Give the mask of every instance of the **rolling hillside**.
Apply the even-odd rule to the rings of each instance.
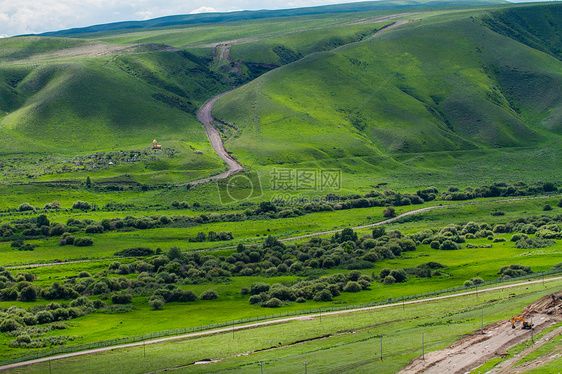
[[[311,55],[269,73],[226,96],[216,104],[215,115],[242,128],[246,131],[229,146],[245,162],[272,166],[286,163],[295,164],[322,165],[334,161],[341,167],[358,158],[377,167],[383,157],[385,163],[400,162],[406,154],[428,154],[445,151],[491,151],[495,149],[539,148],[547,142],[558,138],[562,105],[562,67],[559,54],[560,23],[553,22],[562,10],[560,3],[542,6],[520,7],[481,14],[457,15],[453,17],[421,17],[412,14],[409,22],[384,30],[373,37],[332,50]],[[353,172],[365,172],[369,168],[358,164]]]
[[[184,182],[223,171],[224,164],[212,151],[202,125],[196,120],[196,111],[209,97],[239,87],[217,102],[213,114],[238,129],[226,147],[243,165],[264,171],[283,165],[293,167],[338,167],[353,181],[351,189],[380,180],[406,180],[415,185],[455,179],[461,174],[477,180],[484,171],[497,168],[501,178],[520,179],[522,173],[535,167],[526,161],[544,152],[539,170],[551,178],[559,175],[556,160],[560,155],[562,106],[560,56],[560,5],[506,5],[486,1],[464,2],[389,1],[289,10],[170,17],[146,22],[104,25],[55,33],[59,36],[29,36],[0,40],[0,135],[4,141],[0,160],[32,153],[36,156],[56,154],[67,162],[78,155],[146,149],[154,138],[176,152],[173,160],[149,162],[124,179],[162,184],[173,171],[182,174],[167,181]],[[61,175],[26,172],[26,178],[83,178],[68,169]],[[116,169],[105,176],[117,181],[126,169]]]

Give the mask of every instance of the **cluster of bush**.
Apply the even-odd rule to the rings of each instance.
[[[489,240],[497,243],[507,241],[503,238],[498,238],[494,236],[497,234],[514,233],[509,241],[515,242],[515,248],[539,248],[551,246],[557,243],[552,239],[562,239],[562,215],[547,216],[543,215],[537,217],[519,218],[504,224],[499,223],[495,224],[469,222],[465,224],[450,224],[439,230],[425,230],[411,235],[411,238],[418,243],[428,244],[434,249],[441,249],[445,250],[458,249],[462,243],[469,239],[487,238]],[[469,243],[466,248],[485,247],[490,247],[490,245],[477,245]],[[536,236],[532,238],[528,236],[533,234]]]
[[[186,216],[175,216],[171,217],[164,215],[136,218],[128,215],[124,218],[104,219],[100,222],[89,219],[85,219],[81,220],[73,218],[68,219],[66,224],[50,222],[46,215],[41,215],[37,217],[16,220],[11,224],[5,223],[0,226],[0,237],[8,240],[35,239],[56,236],[61,236],[60,243],[62,245],[72,244],[77,245],[74,241],[74,237],[70,234],[83,231],[87,234],[95,234],[115,230],[126,231],[138,229],[140,230],[149,229],[160,227],[188,227],[209,222],[213,215],[210,216],[204,215],[194,217]],[[211,231],[207,233],[201,232],[195,237],[190,239],[190,241],[227,241],[233,239],[232,232],[215,232]]]
[[[553,182],[538,182],[533,185],[528,185],[523,182],[518,182],[511,186],[506,183],[498,182],[491,185],[486,185],[475,188],[468,187],[461,191],[459,188],[451,186],[445,191],[441,193],[440,200],[468,200],[478,198],[498,197],[523,196],[533,195],[543,193],[557,192],[559,190]]]
[[[20,251],[32,251],[39,246],[37,244],[33,244],[25,243],[21,240],[16,240],[12,242],[11,245],[12,248],[16,248]]]
[[[529,266],[525,266],[517,264],[513,264],[511,265],[502,267],[498,273],[499,276],[500,274],[500,279],[518,278],[529,274],[532,274],[533,272]]]
[[[392,269],[385,268],[380,271],[377,279],[385,284],[400,283],[406,281],[408,277],[428,278],[434,276],[439,276],[443,274],[439,269],[445,268],[446,266],[436,262],[429,262],[427,263],[421,264],[416,267],[410,268],[396,269]]]
[[[228,241],[233,239],[233,235],[232,232],[219,232],[209,231],[206,235],[204,232],[200,232],[194,237],[189,237],[188,240],[190,242],[201,242],[208,241],[212,242],[217,241]]]
[[[484,283],[484,280],[480,277],[474,277],[469,280],[466,280],[463,285],[465,287],[470,287]]]
[[[300,279],[296,282],[290,285],[282,283],[276,283],[272,285],[262,282],[253,283],[249,288],[245,287],[241,288],[240,293],[244,295],[251,295],[248,302],[253,305],[259,305],[263,307],[279,307],[286,303],[294,302],[303,303],[308,300],[321,301],[332,301],[334,297],[339,296],[341,292],[359,292],[363,290],[369,289],[373,280],[371,276],[361,273],[360,271],[354,270],[345,275],[340,273],[317,278],[311,277],[305,280]]]
[[[37,289],[31,283],[35,279],[35,275],[28,273],[19,273],[14,276],[11,272],[0,266],[0,300],[5,301],[14,301],[19,299],[21,301],[35,301],[37,297]]]
[[[50,303],[45,305],[36,305],[27,310],[14,306],[0,310],[0,332],[17,338],[8,344],[12,347],[20,347],[37,348],[65,344],[67,340],[72,340],[78,337],[64,336],[60,336],[45,338],[39,337],[53,330],[67,329],[66,321],[106,308],[106,304],[100,300],[91,301],[86,297],[82,296],[73,301],[69,304]]]

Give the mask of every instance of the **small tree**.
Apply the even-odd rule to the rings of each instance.
[[[402,282],[406,280],[407,279],[407,275],[405,271],[402,269],[395,269],[390,272],[390,276],[392,276],[396,281],[397,282]]]
[[[37,297],[37,292],[34,286],[31,285],[24,288],[23,288],[20,294],[20,300],[26,302],[31,302],[36,301]]]
[[[37,221],[36,223],[37,227],[48,226],[50,225],[50,222],[46,215],[43,214],[37,217]]]
[[[175,246],[171,248],[170,249],[167,254],[168,259],[171,261],[175,260],[176,259],[180,259],[182,258],[182,254],[181,249]]]
[[[381,237],[385,235],[386,234],[386,230],[384,226],[382,225],[377,225],[379,226],[375,226],[372,231],[372,235],[373,239],[376,239]]]
[[[382,280],[383,279],[389,275],[390,275],[391,270],[387,268],[385,268],[380,271],[379,276]]]

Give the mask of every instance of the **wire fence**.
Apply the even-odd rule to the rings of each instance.
[[[68,346],[61,347],[54,349],[38,351],[32,354],[16,357],[0,362],[0,366],[10,365],[16,363],[34,360],[47,357],[89,350],[123,345],[162,338],[224,328],[233,328],[237,325],[241,325],[250,323],[305,315],[327,313],[355,309],[359,309],[394,304],[399,304],[403,302],[440,296],[461,291],[477,291],[479,287],[483,291],[486,291],[484,287],[491,286],[508,282],[515,282],[529,279],[543,278],[543,280],[548,276],[562,273],[562,269],[555,269],[538,273],[533,273],[520,277],[514,278],[498,279],[482,283],[468,287],[462,286],[433,291],[421,294],[404,296],[397,298],[389,298],[383,301],[352,305],[338,306],[305,310],[293,311],[271,315],[250,317],[248,318],[188,328],[168,330],[121,338],[80,345]]]

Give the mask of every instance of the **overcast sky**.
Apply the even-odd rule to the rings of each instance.
[[[270,0],[266,1],[262,0],[129,0],[125,1],[119,0],[0,0],[0,33],[1,37],[33,33],[38,33],[119,21],[144,20],[163,16],[203,12],[265,9],[280,9],[353,2],[358,0]]]

